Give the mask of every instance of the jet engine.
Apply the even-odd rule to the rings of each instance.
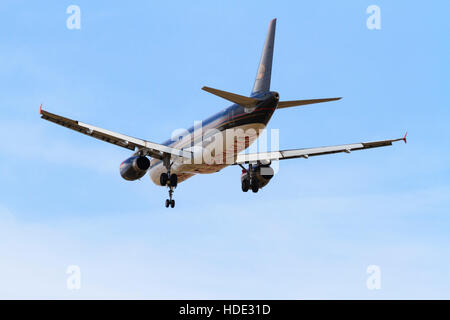
[[[123,179],[130,181],[134,181],[143,177],[147,171],[150,165],[150,162],[148,158],[144,156],[134,156],[127,159],[121,163],[120,168],[120,173]]]
[[[241,177],[242,191],[246,192],[250,189],[256,193],[261,188],[267,185],[272,178],[274,174],[274,170],[267,164],[259,164],[251,166],[248,170],[243,170]]]

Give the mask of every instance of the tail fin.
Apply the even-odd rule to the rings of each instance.
[[[263,50],[258,69],[252,92],[252,95],[257,93],[264,92],[268,92],[270,89],[271,73],[273,56],[276,19],[273,19],[269,24],[268,31]]]

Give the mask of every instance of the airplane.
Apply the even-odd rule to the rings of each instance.
[[[205,91],[232,102],[232,105],[204,120],[200,128],[193,126],[177,139],[170,139],[160,144],[142,139],[132,137],[54,114],[39,108],[41,118],[92,137],[102,140],[133,151],[133,155],[120,164],[120,175],[126,180],[132,181],[140,179],[148,172],[154,184],[168,188],[169,197],[165,202],[165,208],[176,206],[173,193],[178,184],[197,174],[209,174],[217,172],[230,165],[237,165],[242,168],[241,181],[242,191],[246,192],[250,189],[255,193],[267,184],[274,175],[271,165],[273,161],[301,158],[345,152],[388,146],[394,142],[403,140],[406,144],[406,132],[404,138],[321,147],[241,154],[246,149],[251,146],[265,129],[275,110],[338,100],[342,97],[302,100],[280,101],[279,93],[270,90],[276,19],[270,21],[253,88],[249,97],[204,86]],[[232,136],[232,141],[225,139],[229,131],[245,133]],[[210,153],[212,161],[206,161],[202,157]]]

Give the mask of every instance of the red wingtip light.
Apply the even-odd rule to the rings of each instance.
[[[407,138],[406,140],[407,136],[407,132],[405,132],[405,134],[403,138],[403,140],[405,143],[406,145],[407,141]]]
[[[42,103],[39,108],[39,114],[42,114]]]

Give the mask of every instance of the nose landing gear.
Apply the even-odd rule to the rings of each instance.
[[[171,197],[173,197],[174,190],[177,186],[178,180],[178,178],[176,174],[171,174],[170,171],[171,167],[173,163],[174,162],[170,163],[170,156],[166,156],[163,160],[163,163],[167,170],[167,173],[163,172],[160,176],[160,182],[161,186],[167,186],[169,189],[169,199],[166,199],[165,203],[165,207],[168,208],[169,206],[174,209],[175,205],[175,200]]]
[[[174,208],[175,204],[175,200],[173,198],[172,200],[173,191],[173,187],[170,187],[169,192],[169,199],[166,199],[165,204],[165,205],[167,209],[170,205],[171,208]]]
[[[174,191],[177,185],[177,175],[175,174],[170,174],[170,172],[168,173],[162,173],[160,177],[160,182],[162,186],[167,186],[169,189],[169,199],[166,199],[165,204],[166,208],[170,207],[174,209],[175,204],[175,200],[172,199]]]

